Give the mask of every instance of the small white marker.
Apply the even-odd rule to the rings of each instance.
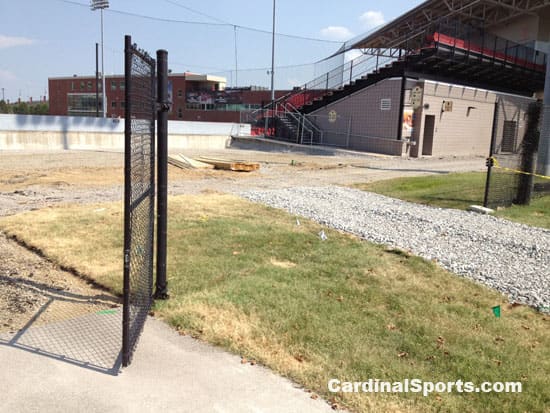
[[[477,213],[489,215],[494,213],[495,212],[493,209],[482,207],[484,206],[472,205],[467,208],[469,212],[470,211],[475,212]]]
[[[328,239],[328,238],[325,233],[324,230],[321,230],[320,234],[319,232],[319,235],[321,239],[322,240],[324,241]]]

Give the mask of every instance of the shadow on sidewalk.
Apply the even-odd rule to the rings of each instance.
[[[46,285],[25,279],[0,276],[0,282],[7,282],[19,289],[44,296],[47,300],[18,332],[0,333],[0,344],[68,363],[94,371],[115,376],[119,373],[121,366],[122,324],[122,309],[117,298],[106,294],[90,295],[82,295],[54,289]]]

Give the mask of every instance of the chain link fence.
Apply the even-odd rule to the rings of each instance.
[[[319,133],[316,134],[315,144],[359,151],[385,154],[397,156],[401,156],[404,150],[405,143],[401,140],[358,134],[354,129],[354,120],[352,116],[339,114],[335,111],[329,111],[328,114],[309,114],[305,116],[308,121],[318,129]],[[355,119],[356,124],[358,119]]]
[[[154,231],[155,175],[155,61],[145,52],[138,49],[127,35],[125,53],[125,84],[126,102],[125,125],[125,202],[124,265],[124,294],[122,362],[124,366],[129,365],[139,337],[143,328],[152,303]]]
[[[516,204],[528,204],[531,198],[550,194],[550,181],[547,177],[536,175],[535,170],[536,158],[540,135],[541,113],[541,104],[532,99],[508,96],[498,98],[496,105],[493,132],[490,153],[487,163],[488,169],[484,205],[491,208],[506,207]]]

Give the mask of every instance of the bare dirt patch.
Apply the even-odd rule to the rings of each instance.
[[[30,324],[34,326],[54,321],[58,321],[105,309],[113,308],[118,306],[118,298],[97,288],[72,274],[59,268],[55,265],[0,233],[0,332],[13,333]]]

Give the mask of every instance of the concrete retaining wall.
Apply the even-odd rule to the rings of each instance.
[[[0,115],[0,150],[60,150],[64,149],[85,150],[105,150],[122,151],[124,147],[124,119],[111,119],[80,117],[52,116],[18,115]],[[170,121],[168,125],[170,150],[187,149],[224,149],[230,144],[231,136],[250,135],[250,125],[230,123],[174,121]]]
[[[231,148],[269,152],[277,152],[302,153],[310,155],[329,156],[344,156],[349,155],[370,157],[377,156],[377,154],[355,151],[347,149],[318,145],[304,145],[257,137],[255,136],[243,136],[239,137],[233,137],[231,141]]]

